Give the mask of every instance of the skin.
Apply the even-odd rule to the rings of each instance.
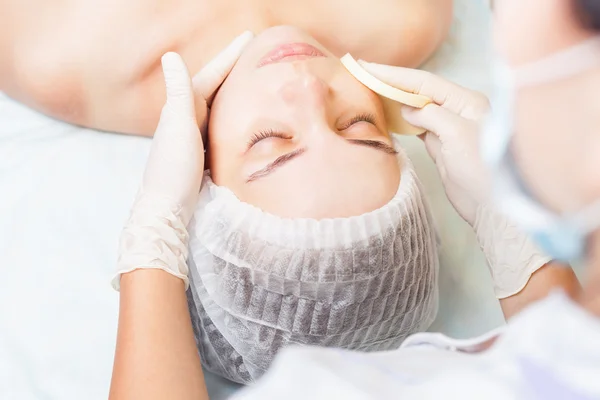
[[[318,219],[355,216],[379,208],[391,200],[399,186],[400,170],[378,97],[354,78],[343,66],[337,57],[309,35],[295,27],[283,26],[269,29],[250,43],[223,84],[212,105],[209,129],[209,163],[213,179],[216,184],[230,188],[241,200],[257,206],[265,211],[282,217]],[[289,60],[262,66],[256,66],[267,53],[285,43],[307,43],[322,51],[323,56]],[[260,172],[277,160],[291,155],[291,159],[269,173]],[[365,115],[369,115],[372,121],[363,121]],[[250,102],[247,93],[253,93]]]
[[[245,30],[250,30],[257,34],[270,27],[284,24],[297,26],[316,38],[337,57],[351,51],[357,57],[396,65],[417,66],[431,55],[447,34],[452,16],[452,0],[325,0],[175,0],[111,0],[100,2],[93,0],[30,1],[8,0],[0,2],[0,89],[12,97],[49,115],[68,122],[108,131],[146,135],[153,133],[165,95],[160,68],[160,58],[166,51],[175,51],[182,55],[192,75],[197,72],[236,36]]]
[[[109,397],[111,400],[126,399],[188,399],[199,400],[208,399],[203,373],[193,334],[186,298],[183,281],[161,270],[137,270],[121,276],[120,304],[117,340],[114,365]]]
[[[110,398],[164,398],[167,392],[169,398],[188,398],[207,399],[202,373],[193,374],[199,367],[199,360],[184,357],[185,362],[176,364],[176,354],[180,349],[179,342],[187,343],[191,350],[192,330],[184,326],[179,329],[170,329],[189,320],[181,283],[174,282],[173,277],[162,271],[139,270],[123,276],[121,283],[122,297],[119,336],[130,338],[131,343],[118,340],[117,359],[131,361],[131,368],[138,373],[135,385],[120,377],[116,367]],[[594,106],[590,91],[581,91],[581,96],[591,96],[578,101],[579,107],[560,107],[565,113],[547,113],[545,118],[580,120],[585,132],[571,131],[574,135],[583,135],[587,151],[582,151],[581,143],[550,125],[548,130],[536,129],[522,115],[517,121],[514,148],[517,155],[522,154],[519,165],[538,196],[550,206],[562,211],[574,202],[584,202],[592,196],[596,199],[600,198],[600,192],[595,191],[598,181],[598,166],[584,156],[597,154],[594,150],[600,143],[600,137],[590,127],[597,127],[596,114],[590,112]],[[516,0],[496,2],[496,7],[502,4],[503,9],[496,13],[496,39],[506,59],[514,65],[522,57],[526,57],[529,52],[521,52],[521,38],[539,35],[548,15],[558,14],[564,2],[541,0],[523,13],[522,3]],[[530,302],[545,296],[550,289],[557,286],[566,287],[573,277],[554,262],[536,272],[521,293],[503,301],[503,309],[516,312]],[[584,308],[596,315],[600,315],[600,230],[591,235],[589,242],[588,279],[583,291],[574,294]],[[539,51],[540,57],[549,52],[559,42],[586,33],[570,28],[575,24],[570,13],[564,15],[567,23],[553,26],[560,33],[551,37],[542,36],[537,46],[532,42],[530,51]],[[598,84],[596,74],[592,72],[569,80],[576,87],[582,79],[593,88]],[[574,172],[582,186],[562,194],[553,190],[554,185],[567,188]],[[536,167],[540,165],[551,169],[553,163],[561,165],[574,165],[578,168],[564,168],[555,175],[549,174],[547,169]],[[546,86],[554,87],[553,95],[559,96],[565,82],[558,82]],[[135,332],[138,340],[145,340],[141,351],[136,353],[133,339]],[[554,98],[542,97],[539,91],[535,100],[544,102],[549,108]],[[518,101],[526,107],[529,98],[520,91]],[[145,301],[160,311],[147,313]],[[576,153],[582,162],[569,164]],[[174,378],[155,380],[151,378],[165,376]],[[514,34],[515,26],[525,31]],[[540,14],[541,5],[548,11]],[[148,332],[148,327],[153,327],[155,331]],[[139,312],[145,318],[136,318]],[[510,29],[500,29],[510,25]],[[535,90],[549,89],[542,87]]]
[[[320,217],[353,215],[377,208],[389,200],[398,188],[400,171],[395,154],[347,141],[363,139],[392,146],[378,98],[353,78],[333,55],[313,38],[296,28],[279,27],[265,31],[248,46],[214,100],[211,114],[209,134],[211,169],[216,183],[227,186],[244,200],[253,202],[268,211],[286,216]],[[119,324],[114,366],[109,398],[114,399],[142,398],[147,399],[209,399],[192,331],[183,282],[163,271],[142,269],[125,274],[121,278]],[[310,43],[322,51],[322,57],[279,62],[257,68],[257,63],[268,53],[283,43]],[[270,174],[248,182],[248,177],[283,154],[297,151],[299,146],[306,149],[303,154]],[[248,142],[256,129],[274,129],[285,125],[292,139],[266,138],[248,150]],[[348,124],[356,114],[372,113],[375,123],[360,121]],[[312,182],[304,177],[309,170],[320,176]],[[298,184],[279,194],[289,179]],[[303,191],[310,194],[307,201],[298,202],[295,198],[304,196]],[[247,93],[257,93],[252,102],[247,102]],[[358,201],[346,202],[347,196],[354,196]],[[370,191],[372,196],[359,196],[366,190]],[[232,111],[239,118],[230,118]],[[325,146],[328,152],[318,150]]]
[[[540,202],[556,212],[565,213],[576,211],[600,198],[600,160],[597,155],[600,151],[600,137],[597,130],[600,125],[600,107],[597,101],[597,89],[600,85],[600,68],[594,68],[585,73],[557,81],[520,89],[517,93],[518,104],[513,141],[513,151],[519,172],[530,189]],[[580,24],[573,2],[556,0],[536,0],[528,2],[526,8],[516,0],[495,2],[495,41],[502,56],[514,67],[539,59],[578,43],[594,35]],[[597,229],[588,240],[589,262],[586,273],[587,279],[582,291],[575,291],[574,296],[590,311],[600,316],[600,235]],[[573,277],[564,277],[561,281],[568,283]],[[539,7],[544,7],[545,13],[539,13]],[[561,112],[547,112],[547,110],[561,110]]]
[[[509,320],[529,305],[544,298],[553,291],[560,289],[573,298],[578,297],[581,291],[581,286],[571,267],[557,262],[550,262],[535,272],[530,278],[524,289],[514,295],[500,300],[501,308],[506,319]]]
[[[600,181],[590,171],[599,169],[600,165],[597,155],[600,145],[593,140],[597,135],[597,127],[600,122],[600,106],[595,100],[597,83],[600,82],[600,69],[592,69],[585,73],[562,80],[520,89],[518,93],[518,109],[515,118],[516,129],[527,133],[514,136],[514,153],[520,172],[528,185],[541,202],[557,212],[572,212],[597,199],[600,193]],[[515,68],[577,44],[586,39],[592,37],[594,33],[586,30],[580,24],[572,2],[553,0],[547,3],[538,1],[528,2],[528,9],[522,10],[514,1],[498,2],[495,7],[496,19],[496,42],[504,58]],[[550,6],[543,15],[536,15],[535,7],[542,4]],[[516,38],[519,34],[529,38],[523,46]],[[548,109],[561,109],[563,112],[548,116]],[[546,157],[532,150],[542,148]],[[547,157],[548,151],[552,151],[553,157]],[[500,30],[511,32],[500,35]],[[505,29],[509,23],[513,30]],[[564,167],[578,165],[576,169]],[[565,104],[577,104],[570,108]]]

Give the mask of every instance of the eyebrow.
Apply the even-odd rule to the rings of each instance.
[[[248,183],[264,177],[275,171],[278,168],[301,155],[306,151],[306,148],[301,148],[281,156],[276,159],[263,168],[253,173],[247,178],[246,183]],[[391,146],[385,143],[376,140],[358,139],[347,139],[351,144],[368,147],[381,151],[387,154],[397,154],[397,151]]]
[[[306,150],[306,148],[301,148],[288,153],[281,156],[276,159],[263,168],[253,173],[247,178],[246,183],[248,183],[261,178],[271,173],[278,168],[304,153]]]

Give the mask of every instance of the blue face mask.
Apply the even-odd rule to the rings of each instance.
[[[567,230],[562,229],[558,230],[549,230],[531,231],[531,238],[537,243],[541,250],[554,259],[567,262],[576,260],[582,258],[585,252],[585,237],[578,228]]]
[[[500,63],[496,64],[494,75],[495,91],[491,100],[493,112],[486,122],[481,139],[481,149],[483,158],[493,172],[494,182],[494,199],[501,210],[524,228],[547,255],[557,260],[570,261],[581,259],[585,254],[585,245],[587,236],[600,226],[600,200],[575,213],[560,215],[551,211],[535,198],[521,177],[511,152],[511,137],[513,132],[514,102],[517,88],[529,87],[569,77],[600,66],[600,35],[543,59],[512,70]]]

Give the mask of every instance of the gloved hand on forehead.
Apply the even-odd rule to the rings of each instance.
[[[153,140],[142,182],[129,218],[123,230],[120,241],[117,273],[112,282],[115,289],[119,289],[120,275],[141,268],[161,269],[184,280],[186,289],[188,285],[187,250],[188,233],[187,227],[197,202],[204,169],[204,148],[199,126],[206,126],[207,104],[234,65],[245,46],[253,36],[251,32],[246,32],[237,38],[198,73],[192,81],[181,57],[175,53],[168,53],[161,57],[166,87],[166,99]]]
[[[522,290],[532,274],[551,260],[541,252],[525,233],[491,206],[490,191],[490,178],[480,157],[479,144],[479,135],[482,124],[490,109],[488,100],[483,94],[464,88],[425,71],[361,62],[362,67],[381,80],[400,89],[429,97],[434,101],[421,109],[403,108],[403,116],[410,124],[427,129],[422,139],[439,172],[448,198],[462,218],[473,227],[489,265],[494,283],[494,290],[498,298],[508,297]]]

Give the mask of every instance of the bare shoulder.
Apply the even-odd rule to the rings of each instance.
[[[240,7],[247,0],[59,0],[55,1],[37,0],[1,0],[0,5],[0,26],[0,37],[11,36],[9,45],[0,47],[0,89],[12,97],[50,116],[72,123],[102,130],[143,135],[152,135],[164,100],[164,87],[159,59],[166,51],[177,51],[182,55],[191,73],[198,70],[219,50],[244,29],[246,21],[255,19],[245,15],[247,10]]]
[[[169,27],[183,26],[176,3],[190,3],[195,0],[131,0],[127,1],[65,0],[54,1],[36,0],[25,2],[18,0],[0,1],[0,36],[11,38],[0,43],[0,89],[12,97],[48,115],[72,123],[100,129],[129,133],[145,133],[151,131],[161,102],[152,100],[153,95],[161,98],[162,93],[153,86],[142,84],[147,79],[158,80],[160,56],[166,51],[177,47],[177,40],[186,33]]]
[[[296,25],[312,34],[322,43],[340,56],[349,51],[358,57],[371,61],[415,67],[432,54],[447,33],[452,18],[452,0],[115,0],[29,0],[0,0],[0,89],[19,101],[58,119],[92,128],[125,133],[152,135],[164,100],[160,56],[167,51],[177,51],[182,55],[192,74],[199,69],[234,37],[246,28],[259,32],[272,25],[283,24]]]

